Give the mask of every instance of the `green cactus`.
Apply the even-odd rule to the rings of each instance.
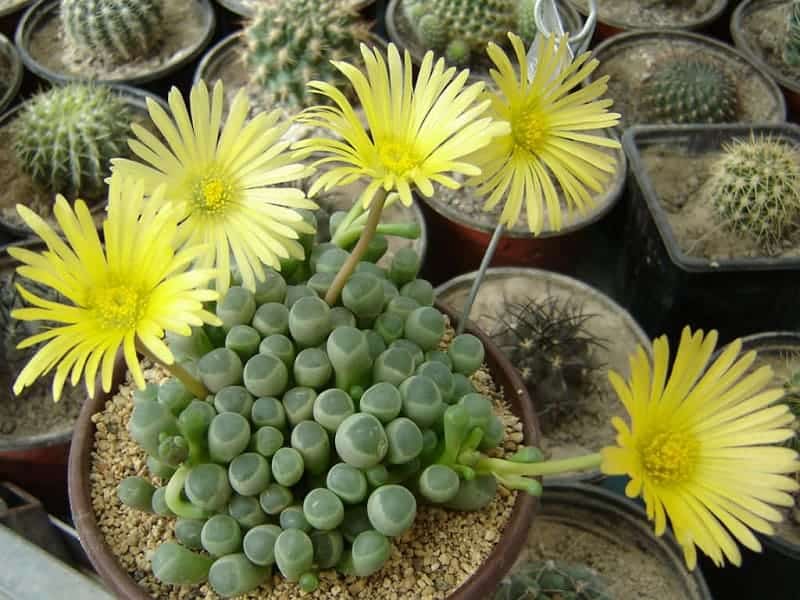
[[[537,399],[538,416],[545,432],[555,427],[574,412],[581,400],[595,392],[597,371],[602,367],[593,353],[604,347],[603,342],[589,331],[586,325],[593,315],[585,313],[582,305],[554,296],[532,298],[522,302],[506,302],[492,336],[517,368],[531,395]]]
[[[320,100],[307,91],[306,82],[313,80],[322,80],[343,88],[343,75],[331,64],[331,60],[342,60],[357,55],[359,43],[368,37],[367,25],[361,21],[357,12],[336,0],[276,0],[262,5],[245,31],[246,59],[250,69],[251,85],[264,94],[266,102],[279,102],[292,107],[305,107]]]
[[[584,565],[551,560],[525,562],[511,574],[502,580],[493,600],[612,600],[612,595],[607,591],[607,586],[597,572]]]
[[[105,190],[104,180],[110,172],[110,158],[127,155],[127,139],[130,117],[126,104],[108,87],[82,84],[72,84],[59,88],[54,88],[35,97],[24,105],[14,123],[12,136],[14,151],[20,168],[49,191],[91,198]]]
[[[425,48],[444,53],[447,60],[456,64],[467,64],[473,55],[482,55],[488,42],[504,43],[507,33],[517,29],[517,0],[403,0],[402,5],[403,11],[415,34]]]
[[[163,4],[163,0],[61,0],[60,5],[61,23],[69,42],[76,48],[98,58],[118,63],[129,62],[139,57],[146,56],[159,46],[161,40]]]
[[[719,221],[730,230],[755,241],[763,252],[771,256],[779,251],[788,235],[796,231],[800,225],[800,150],[784,141],[768,137],[751,135],[749,141],[737,139],[723,147],[723,154],[713,165],[703,190]]]
[[[686,123],[715,123],[736,121],[738,111],[738,104],[736,82],[728,73],[713,63],[706,61],[681,57],[668,59],[657,64],[652,74],[643,84],[641,92],[643,112],[648,121],[653,122],[681,124]]]
[[[783,50],[783,59],[786,64],[793,67],[800,66],[800,1],[792,2],[791,10],[788,21],[785,42]]]

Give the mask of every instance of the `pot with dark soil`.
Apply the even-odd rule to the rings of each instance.
[[[777,85],[765,71],[748,57],[727,45],[693,33],[652,30],[618,35],[598,45],[594,55],[601,63],[591,78],[609,76],[608,95],[615,100],[614,110],[621,114],[621,125],[623,129],[636,124],[675,124],[741,122],[783,122],[786,117],[785,100]]]
[[[705,30],[710,28],[714,22],[722,16],[728,4],[728,0],[601,0],[598,4],[596,38],[602,40],[621,33],[636,30],[654,29],[673,30]],[[588,0],[568,0],[583,15],[588,15]]]
[[[15,40],[27,68],[41,78],[55,82],[82,81],[89,80],[106,83],[143,84],[172,75],[197,57],[211,40],[215,26],[214,10],[209,0],[113,0],[107,3],[96,0],[40,0],[26,12],[18,27]]]
[[[620,286],[626,306],[650,334],[666,332],[676,339],[683,323],[690,322],[696,327],[719,330],[722,341],[758,331],[795,328],[800,321],[796,308],[800,292],[794,280],[800,267],[800,127],[792,124],[772,125],[645,126],[630,128],[622,139],[631,166],[630,209],[625,232]]]
[[[535,521],[530,529],[528,543],[514,568],[492,600],[518,600],[524,598],[599,600],[711,600],[711,595],[699,569],[688,573],[682,561],[680,548],[672,535],[657,537],[653,534],[644,511],[633,502],[593,486],[582,484],[548,484]]]
[[[15,207],[19,202],[44,216],[47,221],[54,222],[52,207],[56,194],[62,194],[70,200],[80,197],[86,200],[95,214],[101,212],[106,202],[107,186],[104,180],[110,173],[110,158],[128,155],[127,141],[131,131],[128,121],[147,123],[146,99],[155,97],[141,90],[125,86],[89,86],[82,84],[71,84],[44,92],[28,100],[0,117],[0,135],[11,143],[0,146],[0,230],[13,239],[25,239],[31,235],[30,229],[22,222]]]
[[[762,70],[767,73],[780,84],[790,108],[796,115],[800,110],[800,4],[786,0],[772,0],[755,2],[751,0],[746,0],[738,5],[731,18],[730,31],[737,48]]]
[[[0,112],[5,111],[8,107],[15,99],[21,85],[23,76],[23,66],[18,52],[13,44],[4,36],[0,34]]]
[[[567,458],[596,451],[613,443],[615,432],[611,424],[611,417],[624,415],[624,409],[608,380],[607,371],[628,372],[628,356],[640,345],[650,351],[650,342],[631,316],[607,296],[579,281],[556,273],[534,269],[494,268],[488,270],[469,318],[481,329],[487,332],[518,371],[536,405],[542,436],[541,449],[553,459]],[[474,277],[473,273],[458,277],[438,287],[437,294],[443,304],[459,314],[466,301]],[[596,479],[601,475],[598,470],[578,475],[552,477],[547,480]]]

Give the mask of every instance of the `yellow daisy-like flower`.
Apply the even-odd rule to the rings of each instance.
[[[479,82],[465,87],[469,71],[456,72],[455,68],[446,69],[443,58],[434,63],[432,51],[425,54],[415,83],[412,79],[411,57],[406,50],[402,59],[395,44],[389,44],[386,60],[379,50],[362,44],[361,51],[366,68],[366,75],[349,63],[337,61],[333,63],[353,85],[367,121],[366,131],[354,109],[343,93],[328,83],[315,81],[308,84],[314,91],[330,98],[336,106],[318,106],[307,109],[297,118],[300,122],[327,129],[342,139],[314,138],[298,142],[295,147],[302,150],[329,154],[316,164],[335,163],[334,167],[322,174],[312,186],[309,195],[364,178],[370,181],[361,197],[364,207],[368,206],[378,189],[397,191],[404,205],[412,204],[411,187],[415,186],[426,197],[432,196],[434,182],[456,189],[460,185],[449,174],[456,173],[472,176],[480,175],[480,169],[462,158],[486,145],[496,136],[508,131],[508,125],[481,115],[489,108],[489,100],[476,103],[485,85]]]
[[[179,210],[163,203],[164,187],[155,190],[150,203],[144,200],[143,185],[113,177],[110,183],[110,206],[104,225],[105,250],[101,243],[90,212],[82,200],[76,201],[74,211],[64,197],[58,195],[54,207],[54,214],[66,241],[40,217],[20,204],[17,209],[24,222],[48,245],[46,250],[38,252],[23,248],[9,248],[9,253],[23,264],[16,269],[20,276],[53,288],[67,300],[69,304],[44,299],[18,285],[19,294],[32,306],[13,311],[11,317],[27,321],[43,320],[54,325],[22,341],[18,347],[24,348],[45,342],[19,374],[13,389],[16,394],[54,368],[53,395],[58,400],[68,375],[74,387],[83,373],[89,394],[94,395],[96,371],[101,370],[103,390],[110,391],[115,356],[122,346],[128,367],[138,387],[143,388],[145,383],[136,352],[137,342],[167,365],[174,362],[173,355],[162,340],[165,330],[189,336],[191,326],[220,323],[218,318],[202,308],[204,302],[216,300],[219,294],[204,287],[217,275],[213,269],[186,270],[207,248],[189,245],[176,252],[174,246],[177,234]]]
[[[526,52],[520,37],[508,33],[518,63],[516,69],[499,45],[490,42],[487,52],[497,68],[490,73],[499,90],[490,93],[493,116],[510,123],[510,132],[478,153],[476,159],[483,173],[469,181],[481,196],[488,196],[483,210],[490,211],[505,197],[505,204],[499,220],[501,224],[512,226],[517,223],[524,202],[529,230],[538,235],[543,229],[545,204],[551,229],[560,230],[562,223],[562,208],[551,175],[555,177],[564,194],[568,211],[575,207],[582,211],[594,203],[587,189],[599,192],[608,175],[614,172],[615,158],[592,147],[619,148],[619,142],[608,138],[581,132],[616,126],[620,115],[606,111],[613,104],[611,99],[597,100],[607,89],[607,76],[575,90],[598,66],[598,60],[589,60],[590,53],[584,53],[569,64],[567,57],[567,41],[553,36],[539,41],[537,67],[532,78],[528,75]]]
[[[791,437],[793,416],[785,404],[777,402],[783,394],[783,389],[766,389],[774,375],[768,365],[748,372],[756,357],[755,351],[740,356],[741,340],[731,343],[706,370],[718,337],[714,330],[704,337],[702,331],[693,332],[687,327],[683,332],[672,369],[668,377],[669,347],[665,337],[654,340],[652,366],[641,346],[631,360],[631,377],[628,384],[614,372],[609,377],[628,413],[630,423],[614,418],[618,446],[603,449],[602,470],[608,474],[624,474],[630,477],[625,493],[632,498],[642,495],[657,535],[664,534],[668,518],[690,569],[696,565],[696,546],[721,566],[726,559],[739,566],[742,558],[735,540],[758,552],[761,546],[753,531],[772,535],[771,522],[781,521],[782,515],[773,505],[788,507],[794,505],[790,492],[799,489],[796,480],[784,474],[798,471],[797,453],[786,447],[770,446]]]
[[[149,115],[167,144],[140,125],[132,124],[132,130],[138,139],[129,142],[133,152],[147,164],[125,159],[113,159],[113,172],[144,182],[146,193],[151,194],[161,183],[167,186],[162,200],[179,204],[180,210],[179,243],[205,243],[213,249],[199,260],[199,267],[218,267],[216,287],[222,294],[230,285],[230,260],[232,254],[246,287],[254,290],[256,279],[264,280],[264,264],[280,270],[279,259],[304,258],[303,248],[297,240],[300,233],[314,233],[313,229],[295,209],[315,209],[318,205],[306,199],[303,190],[280,185],[310,175],[314,169],[297,162],[287,150],[291,142],[280,139],[291,124],[278,122],[281,112],[261,113],[246,124],[249,105],[245,90],[240,90],[233,101],[226,123],[222,126],[223,88],[218,81],[210,98],[205,84],[201,81],[192,88],[190,95],[191,116],[179,91],[174,87],[168,97],[172,119],[158,103],[148,99]]]

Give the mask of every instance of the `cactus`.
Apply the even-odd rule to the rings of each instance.
[[[595,350],[604,348],[603,341],[590,333],[586,325],[593,315],[586,314],[580,304],[553,296],[547,296],[541,299],[530,299],[520,303],[506,302],[501,312],[504,316],[500,318],[492,335],[516,367],[533,397],[537,398],[538,415],[545,432],[559,424],[563,418],[573,413],[580,400],[594,392],[596,387],[596,373],[601,367],[594,355]]]
[[[292,107],[304,107],[319,100],[307,92],[306,83],[312,80],[321,80],[343,88],[343,76],[329,61],[346,59],[357,54],[359,43],[367,37],[368,29],[353,9],[335,0],[275,0],[261,6],[245,31],[246,59],[251,71],[251,84],[257,89],[262,90],[267,102],[279,102]]]
[[[74,47],[101,59],[108,59],[116,63],[129,62],[139,57],[146,56],[161,42],[163,0],[60,0],[60,13],[62,25],[68,40]]]
[[[90,198],[101,193],[105,186],[104,180],[110,171],[110,158],[127,155],[126,137],[128,133],[129,114],[125,103],[108,87],[80,84],[71,84],[64,87],[52,89],[37,96],[25,105],[14,122],[12,138],[14,151],[20,168],[48,190],[71,195],[83,195]]]
[[[444,53],[446,59],[455,64],[467,64],[473,55],[482,55],[487,43],[493,41],[501,45],[505,40],[507,32],[517,30],[517,0],[403,0],[402,5],[403,11],[415,34],[425,48]]]
[[[502,581],[492,600],[612,600],[605,583],[594,570],[582,564],[575,564],[551,560],[525,562]]]
[[[792,2],[790,15],[788,20],[786,36],[783,51],[783,59],[786,64],[793,67],[800,66],[800,1]]]
[[[714,164],[703,190],[717,217],[728,229],[755,241],[764,253],[771,255],[779,251],[786,237],[800,228],[800,153],[797,148],[784,141],[768,137],[751,135],[750,141],[738,139],[723,147],[723,154]]]
[[[725,71],[711,62],[696,59],[674,58],[657,64],[653,73],[644,83],[641,91],[643,111],[648,121],[679,124],[686,123],[710,123],[731,122],[736,120],[738,108],[737,90],[735,80]]]

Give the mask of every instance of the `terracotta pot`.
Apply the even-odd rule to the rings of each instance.
[[[101,394],[85,403],[77,422],[69,459],[69,494],[73,520],[85,550],[92,564],[116,597],[126,600],[149,600],[150,596],[120,566],[106,544],[92,507],[89,476],[95,431],[91,416],[103,409],[106,402],[115,392],[126,371],[123,361],[116,364],[111,394]],[[472,600],[486,598],[493,592],[501,578],[508,572],[526,541],[527,533],[537,505],[536,499],[526,494],[519,494],[508,523],[500,540],[484,563],[448,600]],[[540,436],[532,403],[521,381],[512,366],[492,342],[480,330],[470,330],[481,339],[486,349],[486,361],[498,385],[503,388],[506,400],[522,422],[525,444],[536,444]],[[441,305],[436,307],[450,315]]]

